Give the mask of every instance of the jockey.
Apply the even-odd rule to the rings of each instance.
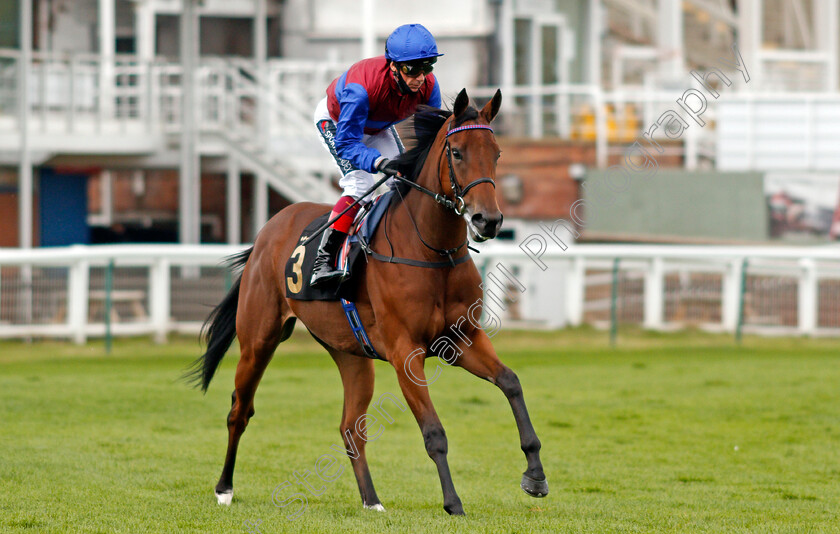
[[[332,219],[366,192],[375,183],[375,173],[396,174],[389,161],[400,153],[399,141],[391,126],[413,114],[419,105],[424,104],[439,108],[441,104],[440,89],[432,72],[438,53],[435,39],[425,27],[419,24],[410,24],[397,27],[386,40],[385,55],[360,61],[331,83],[326,92],[327,96],[316,107],[314,119],[322,140],[334,159],[342,175],[339,184],[344,192],[329,215]],[[316,286],[344,275],[343,271],[334,267],[336,254],[351,226],[360,205],[357,204],[323,232],[313,270],[310,285]]]

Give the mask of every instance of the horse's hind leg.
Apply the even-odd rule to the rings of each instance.
[[[527,468],[522,477],[521,488],[532,497],[545,497],[548,493],[548,485],[539,454],[541,445],[529,417],[520,383],[515,373],[500,361],[487,335],[482,330],[473,336],[473,345],[464,348],[463,353],[454,363],[475,375],[493,383],[501,389],[510,403],[520,436],[520,442],[527,461]]]
[[[235,389],[232,395],[232,406],[227,419],[229,438],[223,470],[215,489],[218,503],[227,505],[231,503],[233,492],[233,474],[239,441],[250,419],[254,414],[254,395],[263,374],[278,344],[290,336],[296,321],[283,297],[271,291],[267,291],[252,279],[250,287],[243,283],[237,318],[237,334],[239,338],[241,355],[237,367],[235,377]]]
[[[366,418],[361,417],[366,413],[374,391],[374,361],[328,348],[340,371],[344,390],[344,403],[340,430],[357,482],[364,507],[378,511],[385,510],[376,494],[372,481],[366,457],[365,446],[368,436],[360,434],[359,430],[366,426]]]

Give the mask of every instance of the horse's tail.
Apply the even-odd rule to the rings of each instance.
[[[236,279],[231,289],[221,302],[215,307],[202,326],[201,337],[207,347],[206,352],[193,362],[190,369],[185,373],[184,377],[189,382],[206,392],[211,381],[220,363],[236,336],[236,319],[241,279],[241,274]],[[228,267],[233,270],[244,267],[253,251],[252,247],[228,258]]]

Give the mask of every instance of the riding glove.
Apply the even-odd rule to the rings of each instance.
[[[381,173],[390,176],[394,176],[400,174],[396,167],[396,163],[389,159],[383,156],[376,162],[376,170]]]

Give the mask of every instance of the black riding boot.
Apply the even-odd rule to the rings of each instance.
[[[344,270],[334,268],[336,255],[341,245],[347,234],[331,228],[327,228],[323,233],[319,246],[318,253],[313,265],[313,270],[310,282],[311,287],[318,286],[340,278],[344,275]]]

